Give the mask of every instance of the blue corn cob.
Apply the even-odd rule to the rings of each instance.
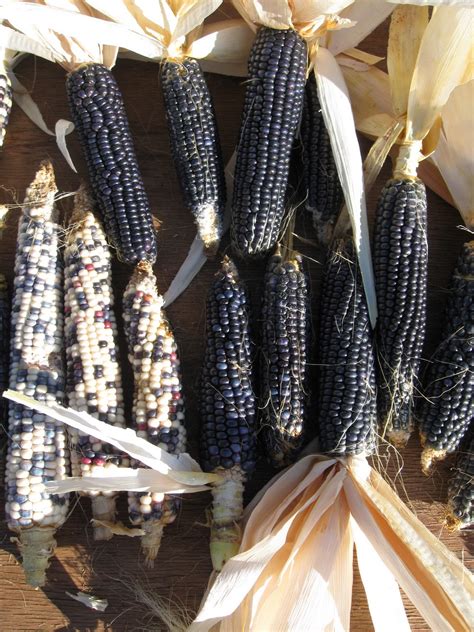
[[[454,530],[471,527],[474,523],[474,431],[457,458],[453,473],[448,485],[448,513],[446,519],[447,527]]]
[[[0,149],[3,145],[12,105],[12,92],[9,78],[7,74],[0,72]]]

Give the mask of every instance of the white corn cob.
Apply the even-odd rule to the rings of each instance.
[[[65,333],[67,373],[66,388],[69,406],[77,411],[85,411],[100,420],[119,427],[125,428],[123,393],[120,367],[117,356],[117,328],[113,305],[114,301],[111,272],[111,256],[102,226],[91,211],[92,203],[85,189],[81,187],[76,195],[74,212],[72,217],[65,250]],[[130,461],[109,444],[101,442],[72,428],[67,428],[71,453],[71,467],[73,476],[98,475],[103,468],[129,467]],[[114,523],[116,514],[116,492],[86,492],[92,499],[92,516],[103,523]],[[99,540],[111,539],[113,533],[105,524],[94,524],[94,539]]]
[[[129,360],[132,365],[134,376],[134,385],[133,419],[138,435],[173,454],[183,452],[186,447],[186,435],[179,359],[175,339],[162,309],[164,299],[158,294],[156,280],[151,267],[148,263],[141,263],[135,271],[125,291],[123,309],[124,328],[129,350]],[[179,499],[158,493],[129,493],[129,518],[134,525],[141,525],[146,533],[142,540],[142,548],[148,565],[152,566],[158,552],[164,526],[174,521],[179,510]]]
[[[57,190],[51,163],[43,163],[27,191],[19,226],[15,265],[14,291],[12,301],[9,387],[47,403],[62,402],[64,394],[64,378],[61,352],[63,344],[62,268],[58,245],[58,226],[54,200]],[[45,573],[56,544],[54,533],[66,520],[69,499],[67,495],[51,495],[44,490],[45,481],[62,479],[69,474],[69,460],[66,442],[66,432],[62,423],[17,404],[9,404],[9,438],[6,469],[6,515],[9,528],[19,534],[19,541],[27,582],[34,586],[44,586]]]
[[[5,136],[12,105],[12,92],[10,82],[5,70],[2,66],[0,61],[0,149],[3,145]]]

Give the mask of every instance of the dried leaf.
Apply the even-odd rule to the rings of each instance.
[[[94,527],[99,526],[105,527],[108,530],[114,535],[124,536],[131,537],[140,537],[146,534],[145,530],[140,528],[131,528],[127,527],[120,522],[116,522],[104,521],[96,519],[92,519],[91,522]]]
[[[244,65],[244,73],[247,74],[247,62],[251,48],[255,39],[255,35],[244,20],[237,19],[205,24],[200,37],[193,41],[186,51],[188,56],[198,59],[206,58],[206,61],[224,64],[240,64]]]
[[[66,595],[79,602],[91,609],[97,611],[104,612],[108,606],[108,600],[100,598],[81,592],[79,592],[75,595],[66,591]]]

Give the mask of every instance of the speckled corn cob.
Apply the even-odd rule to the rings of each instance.
[[[465,442],[465,448],[458,455],[451,479],[448,486],[448,513],[446,519],[447,527],[453,530],[471,527],[474,523],[474,431],[469,441]]]
[[[0,398],[3,391],[8,387],[8,370],[9,350],[10,320],[10,304],[6,279],[3,274],[0,274]],[[4,399],[0,399],[0,423],[5,424],[6,403]]]
[[[72,216],[64,254],[65,268],[65,331],[68,403],[71,408],[88,413],[100,420],[119,427],[125,427],[123,393],[120,368],[117,355],[117,327],[113,306],[114,300],[112,288],[111,257],[103,229],[91,210],[92,202],[82,186],[76,195],[74,212]],[[68,427],[68,434],[71,453],[72,476],[99,475],[103,468],[129,467],[129,458],[119,454],[111,445]],[[93,518],[102,522],[115,522],[115,506],[117,493],[111,492],[86,492],[92,499],[92,510]],[[95,524],[93,537],[97,540],[111,539],[112,531],[105,525]]]
[[[381,434],[397,446],[404,446],[413,428],[412,412],[414,388],[417,378],[425,332],[426,316],[426,295],[428,250],[427,239],[427,207],[425,186],[419,179],[391,179],[381,192],[377,206],[374,237],[374,266],[378,313],[377,330],[377,350],[379,370],[378,395],[379,421],[381,425]]]
[[[283,257],[279,248],[276,253],[269,261],[264,283],[264,294],[262,310],[262,358],[261,367],[263,391],[261,398],[262,420],[262,432],[266,453],[276,468],[287,465],[293,461],[303,441],[307,394],[306,389],[309,322],[308,286],[300,255],[293,252]]]
[[[149,264],[140,264],[133,274],[124,294],[123,314],[125,331],[129,352],[128,357],[133,369],[134,381],[133,421],[138,435],[172,454],[184,452],[186,448],[186,435],[180,366],[175,339],[163,310],[163,299],[158,293],[156,279]],[[129,493],[129,518],[134,525],[141,525],[145,532],[142,541],[142,549],[146,557],[147,565],[152,566],[158,552],[164,526],[173,522],[179,512],[180,500],[176,497],[155,493]]]
[[[333,155],[329,135],[321,111],[314,74],[312,73],[306,83],[305,96],[302,121],[303,167],[303,184],[307,195],[305,204],[308,211],[312,213],[314,227],[321,243],[325,244],[329,242],[333,229],[344,199]]]
[[[172,150],[176,168],[186,204],[193,213],[199,234],[209,255],[215,255],[223,230],[222,225],[226,196],[224,170],[217,127],[212,99],[198,60],[186,58],[181,61],[165,61],[162,66],[161,79]]]
[[[12,92],[10,82],[6,73],[0,71],[0,147],[4,146],[3,145],[12,105]]]
[[[349,456],[362,453],[371,453],[375,446],[376,410],[375,361],[372,343],[372,334],[365,295],[352,238],[347,237],[335,243],[327,261],[322,291],[319,340],[319,429],[322,452]]]
[[[421,438],[424,449],[422,455],[422,467],[426,474],[430,469],[433,462],[444,458],[447,454],[456,450],[469,427],[474,421],[474,240],[464,245],[451,281],[450,293],[446,307],[444,331],[442,337],[443,341],[435,354],[429,367],[420,413],[420,426]]]
[[[98,203],[107,234],[117,250],[118,257],[126,263],[133,265],[142,260],[156,261],[156,239],[151,211],[144,187],[120,90],[110,70],[101,64],[83,65],[67,77],[67,92],[71,113],[86,159],[92,191]]]
[[[211,534],[211,556],[215,570],[220,570],[225,562],[238,550],[240,539],[238,524],[243,511],[243,490],[246,477],[253,472],[256,464],[256,437],[255,432],[256,402],[252,387],[251,364],[251,345],[248,328],[248,311],[246,291],[232,262],[226,258],[211,287],[207,299],[206,322],[206,351],[202,370],[199,407],[201,419],[201,465],[205,471],[220,473],[223,477],[223,482],[214,485]]]
[[[307,62],[307,47],[305,41],[293,30],[280,30],[262,27],[258,33],[250,54],[248,66],[249,72],[235,169],[231,232],[233,247],[240,256],[263,255],[276,245],[279,236],[285,208],[285,199],[288,180],[291,151],[302,113]]]
[[[58,248],[58,229],[54,199],[57,191],[52,166],[48,163],[42,165],[27,192],[22,215],[20,219],[15,264],[14,289],[12,303],[9,387],[46,403],[62,402],[64,394],[64,379],[62,357],[63,341],[62,272],[61,259]],[[45,572],[56,544],[54,537],[55,531],[64,523],[68,509],[68,495],[51,495],[45,491],[44,482],[51,480],[62,480],[69,472],[69,459],[64,425],[21,405],[11,403],[9,409],[9,438],[6,471],[6,516],[9,528],[17,533],[27,581],[34,586],[42,586],[45,582]]]

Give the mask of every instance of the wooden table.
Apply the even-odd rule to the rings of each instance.
[[[89,500],[77,501],[67,522],[58,534],[58,547],[48,572],[48,584],[44,590],[34,590],[25,584],[17,553],[3,522],[0,540],[0,628],[3,632],[69,630],[142,630],[148,622],[154,630],[162,629],[156,621],[151,623],[147,607],[134,601],[133,586],[139,583],[155,594],[183,603],[190,609],[198,606],[211,570],[205,512],[210,504],[210,494],[197,494],[185,499],[181,513],[175,524],[167,528],[155,568],[150,571],[142,567],[139,540],[119,537],[105,543],[94,543],[92,539]],[[153,212],[163,223],[158,237],[159,253],[155,268],[161,293],[166,290],[184,258],[195,233],[190,213],[184,207],[171,157],[161,93],[158,84],[158,65],[120,60],[114,72],[123,93],[141,167]],[[21,201],[40,161],[46,158],[53,159],[60,192],[75,192],[80,181],[61,157],[54,140],[36,128],[18,107],[14,107],[3,151],[0,155],[1,202]],[[191,454],[197,455],[198,423],[196,401],[198,377],[204,348],[205,301],[207,289],[218,266],[217,260],[208,263],[186,292],[168,310],[181,353]],[[435,195],[429,193],[429,245],[430,249],[428,331],[424,356],[429,357],[440,335],[441,319],[449,278],[466,233],[459,229],[460,219],[456,211]],[[402,455],[403,466],[397,479],[398,491],[404,499],[408,498],[419,518],[454,552],[468,564],[472,565],[472,538],[448,533],[442,525],[450,460],[430,478],[424,478],[419,469],[420,446],[415,434]],[[18,77],[32,93],[51,128],[59,118],[69,118],[62,69],[47,62],[29,59],[18,67]],[[243,80],[210,74],[208,80],[215,103],[225,161],[231,157],[238,135],[244,91]],[[0,249],[0,270],[12,281],[18,211],[12,211]],[[313,304],[316,317],[324,251],[301,244],[311,275]],[[371,629],[365,598],[358,578],[354,590],[352,628],[353,632],[365,632]],[[240,267],[249,288],[257,317],[264,263]],[[64,593],[78,590],[108,599],[109,606],[105,613],[97,613],[74,601]],[[130,274],[129,268],[115,261],[113,270],[117,306]],[[256,475],[248,486],[249,499],[272,474],[262,459]],[[383,55],[386,28],[385,24],[369,38],[368,49]],[[67,141],[80,176],[86,173],[77,140],[74,134]],[[369,198],[369,208],[373,212],[378,192],[390,173],[386,166]],[[423,620],[409,604],[410,620],[413,630],[429,630]],[[126,359],[123,355],[124,389],[130,406],[131,376]],[[310,222],[302,218],[296,228],[300,235],[311,237]],[[120,499],[120,518],[126,522],[126,500]],[[70,198],[59,203],[63,210],[70,209]],[[393,477],[395,460],[392,453],[390,470]],[[228,240],[223,242],[222,251],[228,251]],[[124,340],[121,333],[120,345],[123,354]],[[362,147],[366,152],[368,144],[363,140]]]

